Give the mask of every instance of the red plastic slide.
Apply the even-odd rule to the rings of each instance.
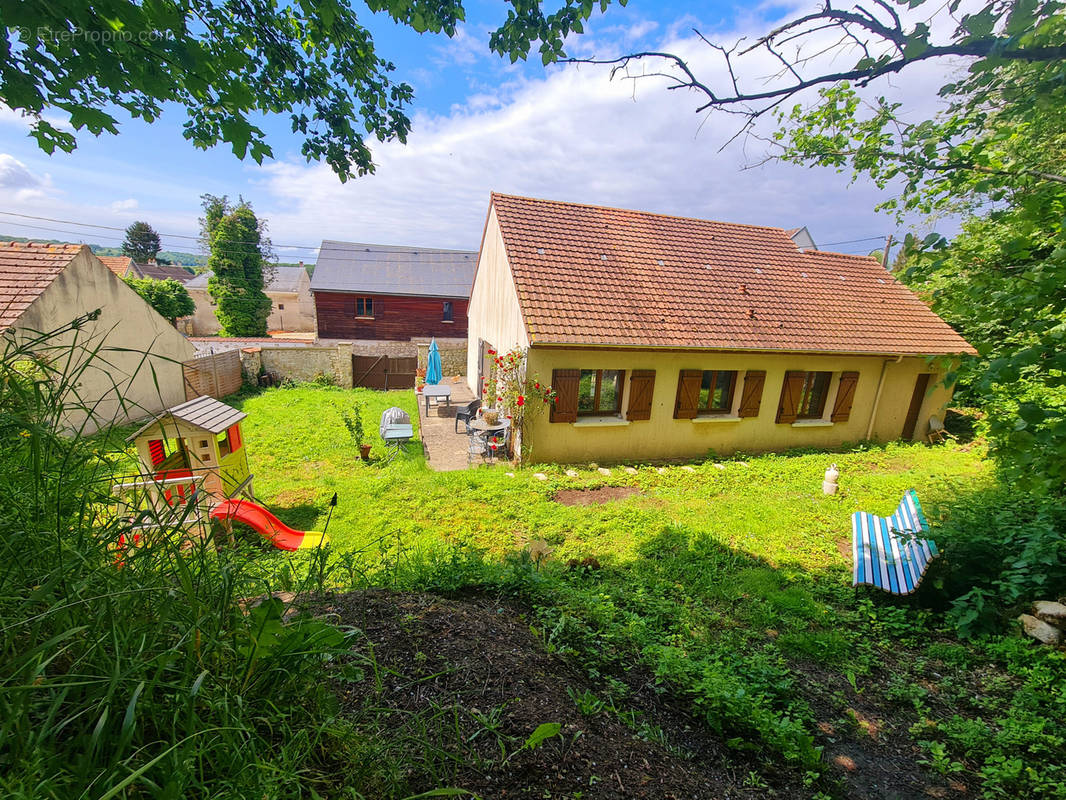
[[[323,534],[315,531],[304,532],[295,530],[287,526],[268,510],[257,504],[245,499],[227,499],[215,506],[210,513],[210,517],[221,520],[234,520],[249,526],[266,539],[276,548],[289,551],[318,547],[323,542]]]

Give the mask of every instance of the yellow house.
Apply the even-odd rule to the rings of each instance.
[[[76,376],[75,389],[82,408],[67,410],[66,425],[91,433],[106,425],[140,419],[185,400],[185,393],[181,362],[195,357],[193,345],[83,245],[0,242],[0,331],[9,344],[32,342],[40,358],[52,360],[54,369]],[[98,310],[100,315],[75,331],[43,340],[41,334],[61,329],[75,319]]]
[[[284,267],[278,266],[267,270],[265,292],[273,304],[267,321],[268,331],[311,332],[316,330],[314,302],[310,287],[310,277],[304,267]],[[195,304],[195,312],[188,320],[188,332],[194,336],[208,336],[217,334],[221,327],[216,315],[216,306],[207,289],[208,281],[213,274],[209,271],[201,273],[184,284]]]
[[[794,231],[492,194],[469,307],[468,381],[478,397],[493,365],[490,352],[528,347],[527,372],[550,382],[558,397],[550,412],[533,419],[526,443],[536,461],[636,460],[702,456],[709,453],[774,451],[803,446],[828,447],[863,440],[919,439],[927,433],[930,417],[941,415],[953,392],[943,381],[953,362],[975,350],[873,258],[821,252],[796,239]]]

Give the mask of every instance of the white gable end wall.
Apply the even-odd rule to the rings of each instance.
[[[495,211],[490,207],[468,310],[467,382],[477,397],[481,388],[477,386],[478,374],[479,341],[483,340],[502,353],[516,347],[527,348],[529,344],[504,244]]]
[[[58,348],[73,341],[77,342],[76,358],[85,361],[99,348],[99,354],[79,376],[77,390],[82,402],[93,409],[92,420],[81,409],[68,411],[67,422],[71,428],[81,428],[90,433],[114,421],[120,424],[139,419],[185,401],[185,393],[181,362],[195,357],[194,348],[175,328],[86,249],[76,257],[41,295],[22,314],[15,326],[22,336],[54,330],[95,309],[102,310],[99,319],[85,325],[77,334],[70,333],[50,340],[47,346]]]

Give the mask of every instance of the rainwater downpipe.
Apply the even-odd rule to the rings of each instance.
[[[888,365],[902,362],[903,354],[899,354],[894,359],[886,359],[883,363],[867,428],[865,438],[867,441],[871,438],[882,393]]]

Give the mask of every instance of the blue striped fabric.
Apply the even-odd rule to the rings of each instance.
[[[853,536],[853,585],[865,584],[875,586],[893,594],[904,595],[914,591],[922,579],[930,561],[939,554],[934,541],[917,537],[919,533],[927,532],[929,527],[916,494],[913,489],[907,491],[895,513],[888,519],[864,512],[857,512],[852,516]]]

